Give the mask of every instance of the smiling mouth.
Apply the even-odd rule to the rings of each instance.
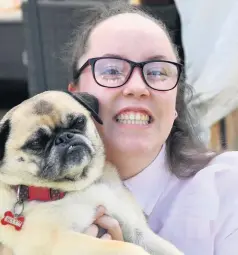
[[[153,120],[152,116],[148,115],[147,113],[137,112],[125,112],[120,114],[115,117],[116,122],[123,124],[141,125],[147,125],[152,123],[153,121]]]

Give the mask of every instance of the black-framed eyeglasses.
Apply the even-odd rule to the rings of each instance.
[[[109,88],[114,88],[122,86],[129,80],[135,67],[139,67],[144,81],[149,87],[155,90],[162,91],[166,91],[174,89],[177,85],[179,81],[181,75],[182,69],[182,64],[170,61],[162,60],[153,60],[141,62],[135,62],[127,59],[116,57],[99,57],[93,58],[87,60],[83,65],[74,75],[74,79],[76,82],[82,72],[87,66],[91,65],[92,71],[93,76],[96,83],[101,86]]]

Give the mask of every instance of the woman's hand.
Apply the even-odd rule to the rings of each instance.
[[[107,215],[106,214],[106,210],[103,206],[99,206],[96,213],[96,219],[92,225],[86,230],[85,234],[91,235],[92,236],[102,238],[100,239],[113,240],[124,241],[122,231],[118,221],[111,217]],[[101,231],[99,231],[100,229],[101,228],[105,229],[106,233],[105,233],[100,237],[99,235]]]

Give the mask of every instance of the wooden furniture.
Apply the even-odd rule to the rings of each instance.
[[[218,151],[223,149],[232,150],[238,150],[238,108],[231,113],[223,120],[219,122],[214,124],[211,129],[211,134],[210,147],[213,149],[218,150]]]

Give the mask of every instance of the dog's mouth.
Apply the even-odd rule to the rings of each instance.
[[[75,182],[79,179],[78,178],[82,179],[86,177],[87,175],[87,168],[84,168],[80,174],[75,176],[65,176],[55,181],[58,182]]]
[[[67,153],[70,153],[81,148],[86,146],[86,144],[81,142],[75,142],[71,144],[70,144],[67,149]]]
[[[70,183],[76,182],[79,178],[82,179],[87,176],[87,170],[88,169],[84,168],[81,173],[73,176],[72,174],[72,176],[68,175],[64,176],[56,176],[53,178],[43,178],[57,183],[68,182],[72,182]]]
[[[69,154],[75,152],[83,151],[87,151],[88,153],[92,153],[94,152],[94,148],[85,142],[86,141],[80,140],[76,140],[78,141],[74,141],[70,143],[69,143],[66,149],[66,153]]]
[[[75,182],[75,178],[71,177],[66,177],[68,176],[64,177],[61,179],[55,181],[60,182],[66,182],[64,181],[71,182]]]
[[[92,144],[90,140],[86,137],[82,135],[74,134],[75,138],[71,137],[69,133],[68,136],[63,136],[59,139],[57,144],[53,144],[42,158],[42,163],[40,166],[39,178],[54,182],[75,182],[87,176],[87,168],[95,154],[95,149]]]

